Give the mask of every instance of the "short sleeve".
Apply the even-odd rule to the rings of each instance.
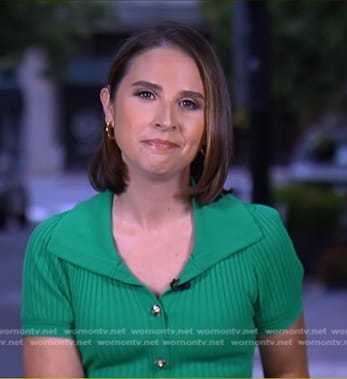
[[[23,277],[22,304],[21,314],[23,334],[25,336],[40,336],[67,337],[71,338],[71,333],[73,321],[73,313],[70,300],[69,291],[69,284],[64,269],[62,261],[47,249],[55,227],[63,215],[56,215],[41,224],[34,231],[27,246],[24,262]]]
[[[303,309],[302,291],[303,271],[302,265],[296,254],[293,244],[285,228],[278,212],[269,207],[257,205],[255,209],[255,217],[262,231],[263,237],[259,243],[255,247],[255,253],[252,259],[255,275],[257,279],[258,293],[257,300],[255,321],[259,334],[273,334],[278,333],[294,324],[299,317]]]

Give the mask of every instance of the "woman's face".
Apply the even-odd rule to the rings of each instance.
[[[191,57],[177,47],[158,47],[146,51],[135,57],[130,64],[127,73],[120,83],[114,99],[110,99],[109,89],[104,88],[101,92],[101,99],[104,109],[106,122],[113,121],[116,142],[122,153],[122,157],[127,166],[130,180],[135,175],[145,175],[158,178],[181,176],[188,180],[190,165],[200,148],[205,129],[205,91],[197,65]]]

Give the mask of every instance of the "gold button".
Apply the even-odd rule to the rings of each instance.
[[[166,360],[158,359],[160,360],[156,360],[155,363],[156,364],[158,368],[164,368],[166,365]]]
[[[159,306],[156,304],[152,306],[152,310],[151,311],[154,316],[159,316],[161,314],[161,310],[160,306]]]

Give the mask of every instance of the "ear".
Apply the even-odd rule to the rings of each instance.
[[[111,103],[111,97],[110,93],[109,88],[105,87],[101,89],[100,94],[100,100],[102,104],[104,113],[105,120],[105,124],[106,123],[111,121],[114,122],[114,114],[113,107]]]

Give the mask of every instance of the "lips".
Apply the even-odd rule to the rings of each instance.
[[[145,140],[142,142],[151,147],[159,149],[164,149],[162,150],[169,149],[173,149],[179,147],[179,145],[173,142],[168,140],[156,139],[147,139],[149,140]]]

